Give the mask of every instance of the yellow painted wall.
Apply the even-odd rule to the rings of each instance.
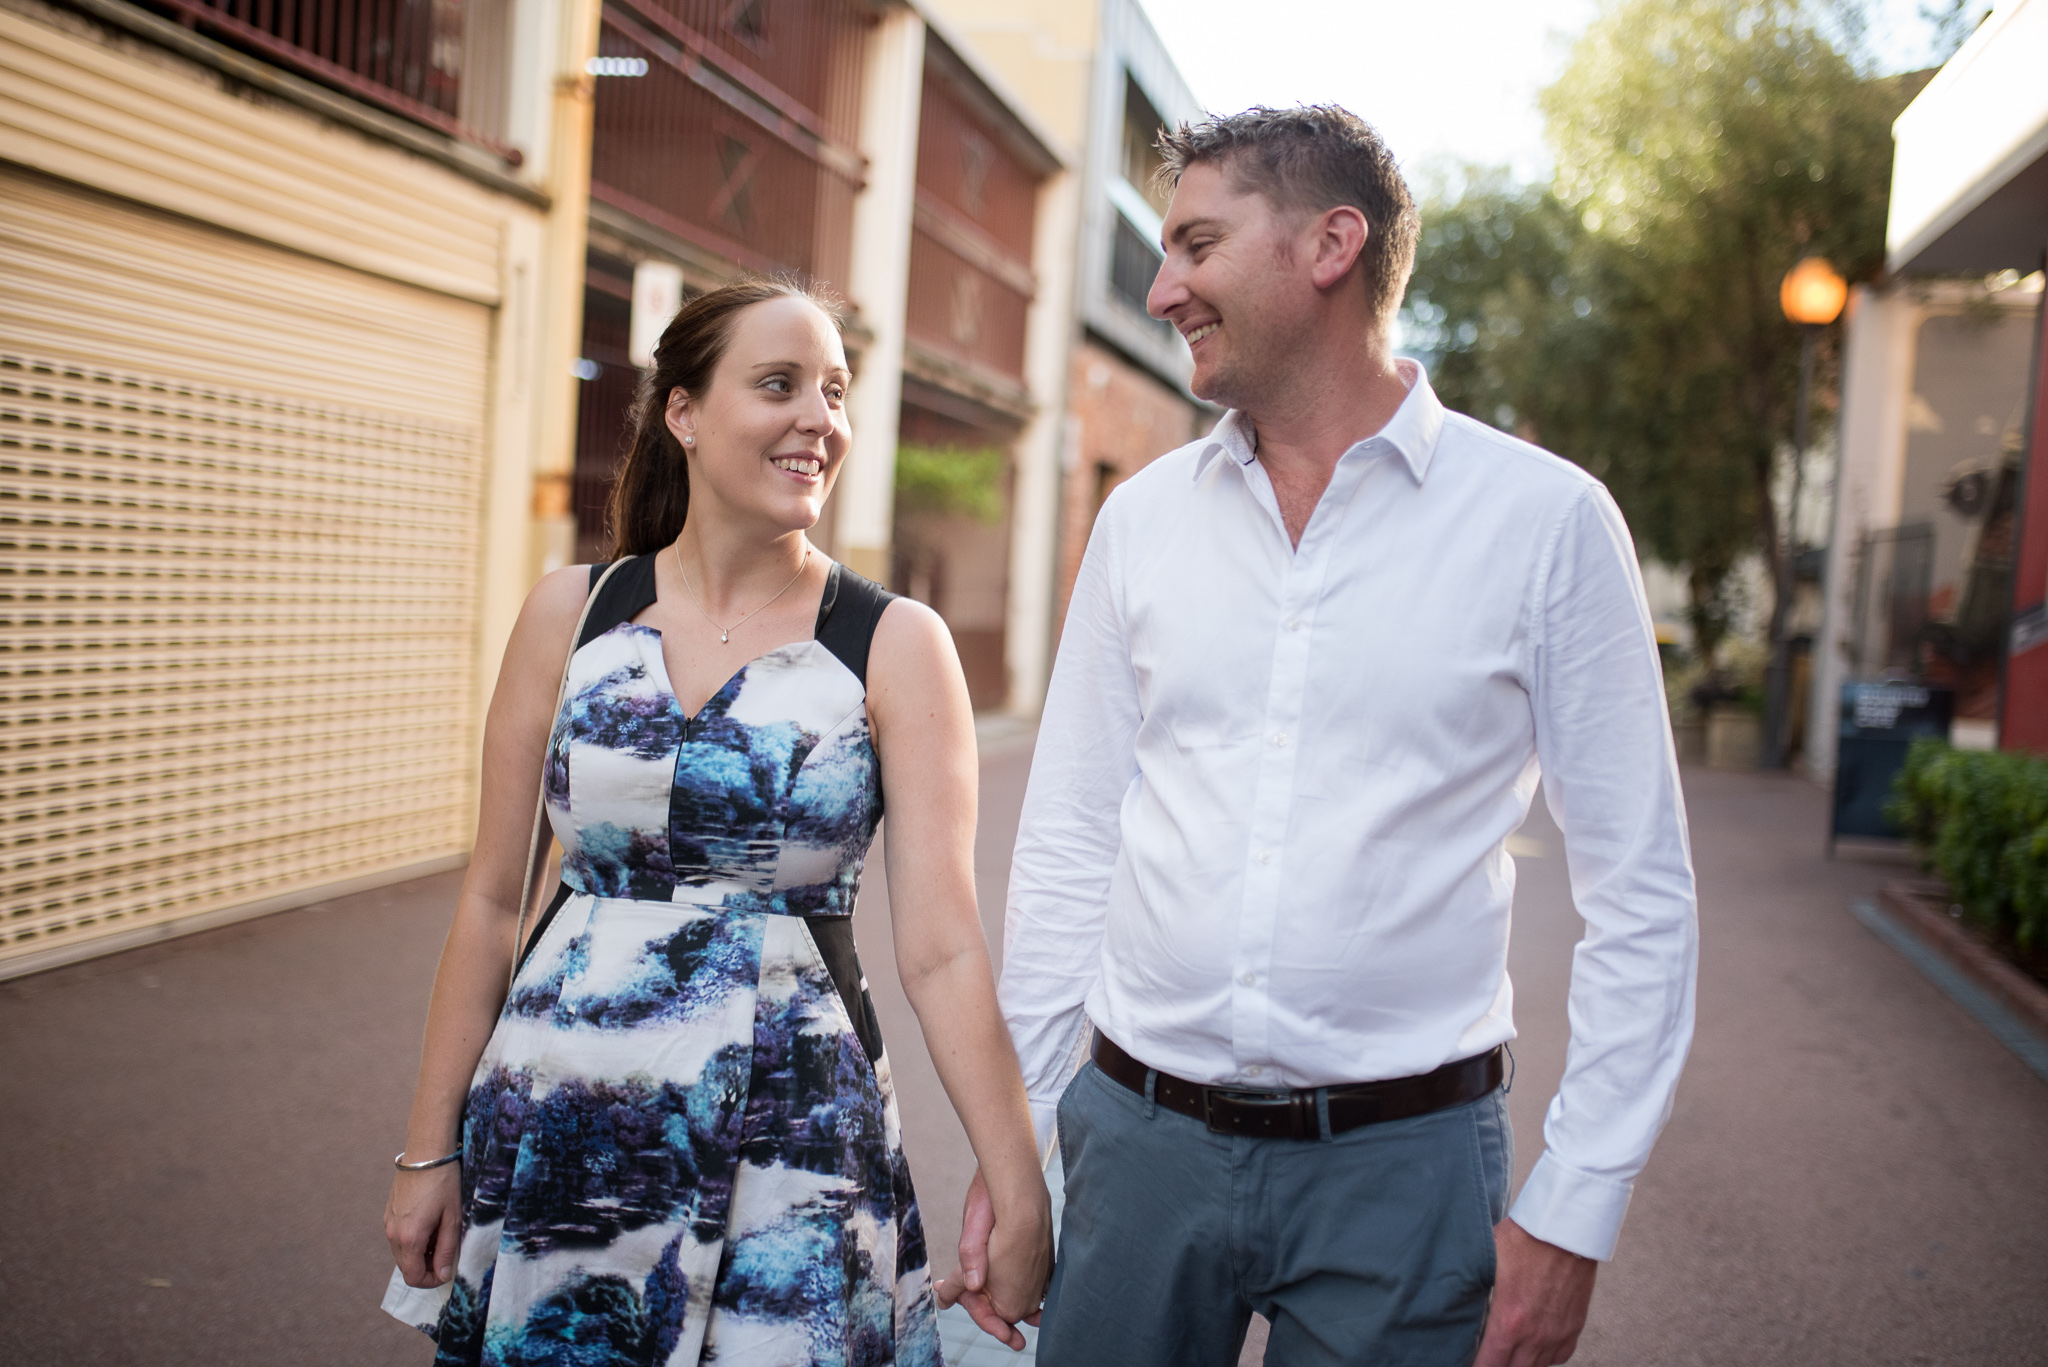
[[[1091,63],[1097,34],[1098,14],[1095,0],[926,0],[927,5],[951,26],[1030,108],[1030,112],[1068,148],[1080,149],[1086,142]]]

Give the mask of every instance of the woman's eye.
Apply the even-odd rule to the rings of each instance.
[[[830,386],[827,390],[827,395],[829,399],[835,402],[843,401],[845,394],[844,388],[837,386]]]
[[[788,380],[783,377],[777,376],[770,378],[763,383],[767,386],[774,389],[780,393],[788,393],[790,388]]]

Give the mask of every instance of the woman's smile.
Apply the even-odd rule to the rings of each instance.
[[[815,484],[822,478],[823,460],[816,455],[801,454],[772,457],[770,463],[806,484]]]

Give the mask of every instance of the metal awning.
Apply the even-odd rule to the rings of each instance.
[[[2048,247],[2048,0],[2020,0],[1997,9],[1894,123],[1895,155],[1887,244],[1887,269],[1891,274],[1948,275],[2037,270]]]

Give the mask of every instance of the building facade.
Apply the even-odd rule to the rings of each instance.
[[[1821,635],[1816,644],[1807,761],[1817,777],[1832,774],[1841,684],[1886,678],[1953,689],[1957,745],[2048,750],[2048,426],[2043,424],[2043,270],[2048,234],[2048,0],[2022,0],[1996,10],[1897,120],[1885,282],[1856,290],[1847,316],[1839,461]]]
[[[847,304],[854,445],[816,540],[853,568],[934,605],[954,633],[977,710],[1031,714],[1042,696],[1061,609],[1095,509],[1114,482],[1192,435],[1204,417],[1185,392],[1185,347],[1143,313],[1161,204],[1143,164],[1153,131],[1195,106],[1133,0],[1010,6],[1028,23],[1078,35],[1033,57],[950,0],[445,0],[379,8],[338,0],[0,0],[0,713],[8,876],[0,891],[0,977],[459,864],[472,839],[482,718],[519,603],[546,570],[609,553],[603,512],[652,340],[683,299],[743,271],[792,273],[835,289]]]
[[[606,0],[603,11],[592,163],[576,495],[581,553],[594,558],[609,551],[602,509],[627,433],[643,344],[680,299],[744,272],[793,274],[831,288],[847,303],[853,449],[815,540],[859,572],[933,605],[953,630],[977,709],[1003,709],[1030,695],[1033,665],[1013,659],[1012,638],[1035,642],[1042,630],[1012,626],[1022,597],[1012,589],[1019,509],[1038,496],[1058,402],[1046,379],[1040,216],[1065,172],[1063,158],[1030,115],[940,19],[910,5],[838,0],[742,5],[691,0]]]
[[[1147,316],[1144,301],[1161,261],[1158,230],[1168,197],[1152,180],[1159,161],[1152,142],[1162,127],[1200,117],[1201,108],[1136,0],[931,0],[1044,121],[1053,137],[1077,149],[1077,183],[1058,226],[1072,263],[1057,461],[1058,490],[1034,544],[1051,549],[1051,599],[1044,614],[1046,664],[1097,512],[1110,490],[1145,464],[1206,431],[1217,415],[1186,390],[1192,360],[1174,328]],[[1042,697],[1044,672],[1039,670],[1029,700]]]
[[[0,808],[8,831],[0,903],[0,974],[10,974],[459,862],[471,841],[482,709],[525,586],[570,553],[567,480],[572,431],[594,5],[581,0],[485,0],[385,7],[166,0],[5,0],[0,14],[0,381]]]

